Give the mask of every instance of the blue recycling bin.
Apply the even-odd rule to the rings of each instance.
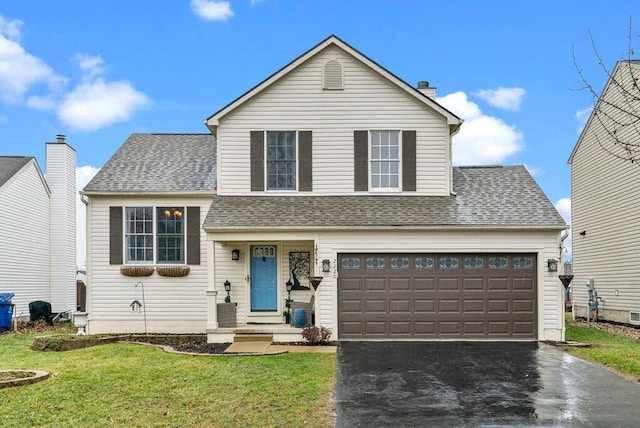
[[[15,295],[11,293],[2,293],[0,296],[0,332],[8,330],[11,330],[12,325],[12,321],[13,311],[14,306],[11,302],[11,300]]]

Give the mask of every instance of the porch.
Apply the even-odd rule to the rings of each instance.
[[[275,342],[300,342],[302,329],[291,327],[296,309],[304,309],[304,323],[313,324],[317,306],[317,283],[314,276],[317,271],[317,246],[315,236],[263,235],[248,240],[248,236],[208,234],[210,258],[209,265],[211,280],[207,292],[207,321],[206,332],[210,343],[221,343],[233,341],[234,335],[245,333],[271,333]],[[221,310],[232,313],[232,323],[222,322]]]

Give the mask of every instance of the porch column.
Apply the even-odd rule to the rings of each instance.
[[[207,322],[206,329],[218,329],[217,314],[217,296],[218,292],[215,290],[206,290],[207,300]]]

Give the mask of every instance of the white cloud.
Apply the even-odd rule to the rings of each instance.
[[[58,75],[45,63],[40,59],[28,53],[19,43],[21,22],[18,20],[8,21],[0,15],[0,99],[7,104],[14,104],[22,102],[26,93],[35,85],[44,84],[53,90],[59,90],[66,83],[66,79]]]
[[[575,118],[578,123],[577,128],[577,134],[581,133],[588,120],[593,109],[593,106],[589,106],[579,110],[575,113]]]
[[[99,56],[91,56],[87,54],[78,54],[73,58],[75,62],[77,62],[80,68],[83,73],[84,80],[91,80],[103,74],[105,70],[103,66],[105,61]]]
[[[79,193],[76,198],[76,242],[77,264],[78,268],[86,268],[86,206],[82,203]],[[76,167],[76,188],[78,191],[82,190],[85,186],[95,175],[100,169],[90,166]]]
[[[526,164],[524,164],[525,167],[531,175],[535,177],[538,176],[542,175],[545,173],[544,169],[536,167]]]
[[[571,223],[571,198],[560,198],[554,205],[557,210],[563,218],[567,224]],[[572,231],[569,229],[569,237],[564,241],[565,253],[565,260],[572,260],[572,240],[571,235]]]
[[[58,101],[54,96],[50,94],[51,95],[45,96],[33,96],[29,97],[26,101],[26,105],[32,108],[39,110],[52,110],[56,108]]]
[[[92,131],[129,119],[133,112],[147,104],[150,100],[146,95],[138,91],[128,81],[105,82],[101,77],[92,82],[86,82],[78,86],[71,92],[66,94],[58,111],[58,117],[65,124],[75,129],[83,131]]]
[[[483,165],[503,163],[509,156],[514,154],[522,149],[523,135],[513,126],[509,126],[500,119],[495,117],[484,115],[476,104],[468,100],[467,95],[463,92],[456,92],[437,99],[438,102],[451,111],[465,120],[458,134],[453,137],[453,162],[457,165]]]
[[[519,110],[522,101],[527,92],[522,88],[508,88],[500,87],[496,89],[483,89],[473,93],[495,107],[515,111]]]
[[[229,2],[225,1],[199,0],[191,0],[191,7],[193,12],[205,20],[210,21],[225,21],[234,15]]]
[[[7,21],[4,17],[0,15],[0,34],[10,39],[15,40],[19,40],[21,33],[20,29],[23,24],[22,20],[15,20]]]

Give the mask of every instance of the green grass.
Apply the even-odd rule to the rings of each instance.
[[[640,381],[640,341],[633,339],[592,328],[577,326],[567,322],[566,327],[566,340],[575,341],[592,345],[586,348],[568,347],[566,350],[572,354],[595,362],[601,364],[635,380]]]
[[[36,384],[0,390],[0,419],[2,427],[58,426],[197,427],[218,427],[249,426],[264,427],[297,426],[320,427],[333,426],[333,390],[335,375],[335,354],[289,354],[274,356],[234,357],[185,356],[166,353],[156,348],[124,343],[111,344],[65,352],[39,352],[29,350],[34,334],[0,334],[0,369],[39,369],[51,372],[50,378]]]

